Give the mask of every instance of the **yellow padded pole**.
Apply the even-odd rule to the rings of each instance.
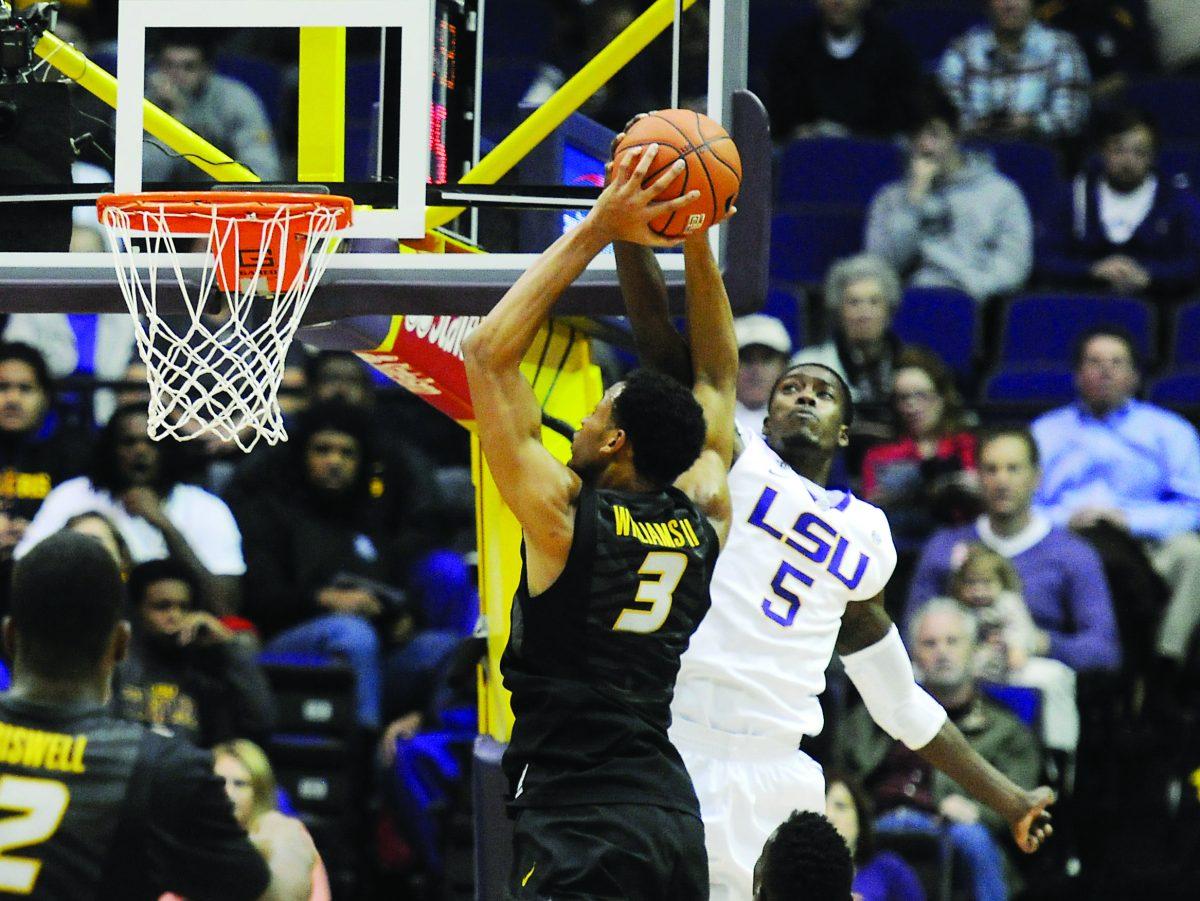
[[[460,184],[494,184],[512,168],[674,21],[676,0],[658,0],[651,6],[503,140],[460,180]],[[464,207],[430,207],[426,215],[426,227],[433,228],[446,224],[464,211]],[[689,9],[697,0],[683,0],[683,9]],[[640,111],[631,109],[630,116]]]
[[[345,132],[346,34],[345,27],[302,27],[300,33],[297,179],[302,182],[340,182],[344,180]]]
[[[179,154],[190,154],[187,159],[219,182],[257,182],[261,180],[257,175],[147,100],[143,100],[144,130],[161,141],[169,148]],[[114,109],[117,102],[117,82],[114,77],[47,30],[34,48],[37,55]]]

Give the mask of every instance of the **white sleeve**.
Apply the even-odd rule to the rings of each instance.
[[[916,683],[912,665],[894,624],[881,641],[841,658],[848,676],[859,692],[873,720],[889,735],[914,750],[920,749],[933,740],[948,718],[945,709]]]
[[[39,351],[45,359],[48,369],[56,379],[72,374],[78,363],[77,339],[66,314],[38,313],[34,314],[11,314],[3,333],[4,340],[29,344]]]
[[[225,576],[239,576],[247,572],[242,550],[242,538],[236,521],[227,505],[219,498],[202,489],[192,487],[193,494],[189,499],[185,513],[176,524],[185,537],[200,561],[211,574]]]
[[[886,514],[872,505],[858,501],[859,508],[856,520],[858,525],[856,538],[862,547],[868,548],[870,561],[861,581],[850,597],[850,601],[865,601],[873,598],[883,591],[893,574],[897,563],[897,555]]]

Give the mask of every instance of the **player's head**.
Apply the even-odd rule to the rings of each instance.
[[[130,608],[137,617],[140,629],[144,636],[155,642],[162,640],[173,646],[186,617],[192,611],[199,589],[191,571],[180,562],[171,558],[142,562],[129,575],[128,590]]]
[[[254,822],[264,814],[276,809],[276,780],[269,760],[263,750],[256,744],[246,739],[237,739],[213,747],[214,773],[224,781],[227,795],[233,805],[235,819],[246,831],[253,831]]]
[[[89,474],[94,486],[111,493],[122,492],[133,487],[150,487],[164,495],[183,479],[185,467],[185,452],[179,443],[172,440],[155,442],[148,435],[147,428],[148,418],[145,406],[130,404],[118,408],[100,433],[95,444]]]
[[[31,431],[40,424],[53,396],[53,385],[47,365],[41,353],[30,345],[18,342],[0,342],[0,432],[12,434]]]
[[[690,391],[680,383],[664,375],[648,370],[634,370],[624,381],[613,384],[589,416],[584,419],[573,440],[570,467],[585,479],[595,480],[613,465],[629,465],[637,475],[657,486],[669,485],[695,462],[704,444],[705,424],[702,410]]]
[[[15,678],[32,677],[62,683],[109,675],[113,666],[123,657],[128,641],[128,626],[121,621],[124,595],[120,572],[110,553],[96,539],[63,529],[34,546],[13,568],[10,611],[3,628],[5,651],[13,662]]]
[[[766,441],[783,457],[789,453],[819,451],[830,457],[849,442],[849,429],[853,422],[854,408],[849,387],[838,373],[823,364],[813,363],[799,363],[786,370],[772,389],[764,430]]]
[[[754,869],[754,901],[789,901],[802,897],[807,901],[850,901],[853,870],[850,852],[844,840],[828,819],[819,813],[797,811],[771,834]]]
[[[131,554],[123,537],[109,518],[98,511],[89,511],[70,517],[63,528],[92,538],[102,545],[110,554],[116,562],[123,577],[127,575],[133,567]]]

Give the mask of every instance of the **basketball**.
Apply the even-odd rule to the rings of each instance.
[[[618,162],[622,154],[650,144],[658,144],[657,154],[644,183],[649,184],[678,159],[683,158],[687,166],[680,175],[660,196],[660,200],[669,200],[696,189],[701,194],[693,203],[651,222],[651,230],[664,238],[680,238],[718,223],[728,216],[736,201],[740,186],[742,171],[740,156],[732,139],[721,125],[704,114],[684,109],[668,109],[649,113],[632,124],[613,154]]]

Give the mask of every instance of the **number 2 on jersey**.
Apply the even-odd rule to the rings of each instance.
[[[0,778],[0,813],[15,810],[19,813],[0,820],[0,892],[22,894],[31,894],[43,863],[35,858],[8,855],[9,851],[41,843],[50,838],[59,827],[70,799],[70,792],[64,783],[54,780],[6,775]]]
[[[655,551],[647,554],[637,574],[641,577],[635,599],[635,603],[650,605],[649,609],[638,607],[630,607],[622,610],[613,627],[614,631],[625,631],[640,634],[649,634],[658,630],[666,620],[671,608],[674,593],[686,570],[688,559],[686,554],[678,552]],[[653,580],[647,580],[644,576],[659,576]]]

